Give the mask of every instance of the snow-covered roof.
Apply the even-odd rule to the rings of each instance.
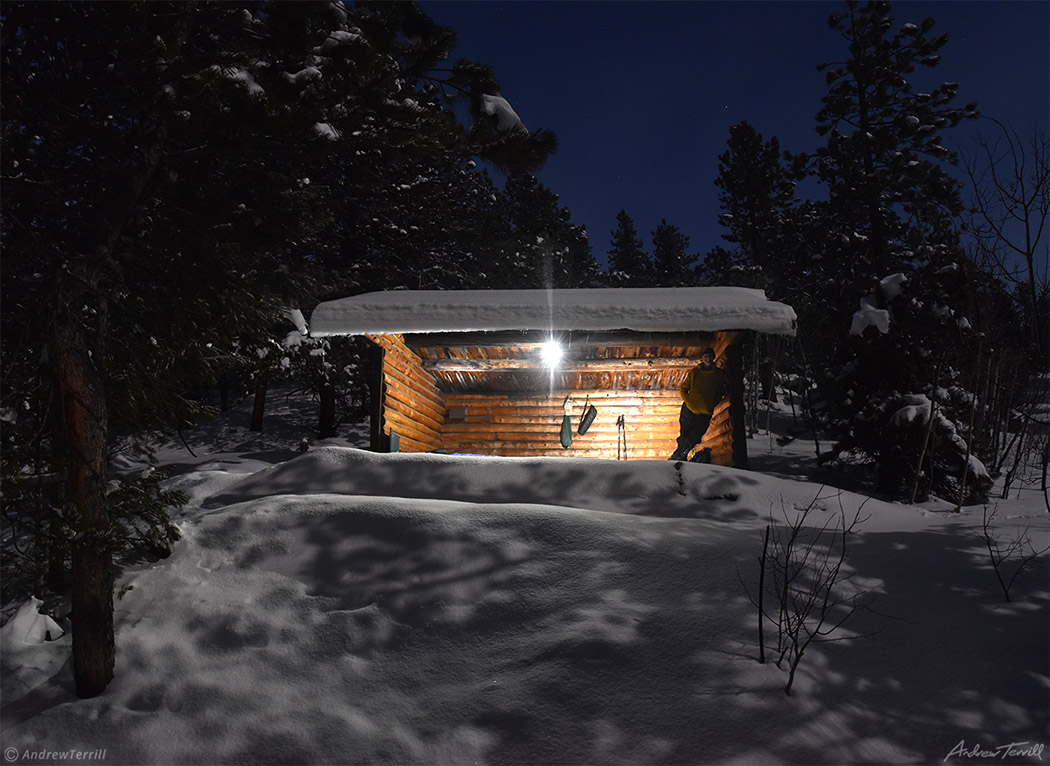
[[[409,290],[371,293],[320,303],[312,313],[309,332],[314,336],[409,333],[520,330],[572,331],[629,330],[645,332],[675,332],[745,330],[794,336],[796,314],[789,305],[769,300],[762,290],[738,287],[682,287],[674,288],[644,288],[418,291]]]

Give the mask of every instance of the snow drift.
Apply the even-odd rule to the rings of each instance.
[[[783,695],[784,673],[771,663],[757,664],[756,614],[741,583],[755,584],[762,528],[773,518],[816,501],[814,524],[866,503],[861,496],[743,471],[689,463],[384,455],[330,446],[247,475],[229,472],[232,457],[217,458],[171,480],[195,496],[180,523],[184,536],[170,558],[122,576],[117,612],[117,678],[101,697],[79,701],[72,693],[68,636],[42,645],[3,643],[3,743],[24,760],[59,762],[37,754],[104,750],[106,764],[259,763],[940,763],[960,743],[1045,742],[1047,727],[1048,640],[1046,582],[1029,582],[1016,604],[1003,604],[970,518],[870,500],[863,509],[872,516],[852,542],[848,561],[854,584],[879,597],[849,628],[866,637],[814,646],[801,665],[792,698]],[[1032,524],[1044,536],[1046,521],[1034,515],[1009,524]]]

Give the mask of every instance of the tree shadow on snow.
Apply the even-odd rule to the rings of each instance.
[[[321,616],[318,643],[307,656],[338,673],[340,655],[394,660],[384,667],[392,685],[415,700],[420,711],[439,710],[446,725],[479,728],[491,737],[483,758],[491,763],[717,763],[734,760],[822,763],[941,762],[957,744],[1045,740],[1047,728],[1048,595],[1037,574],[1017,590],[1018,604],[1004,605],[979,537],[954,524],[915,532],[860,532],[851,536],[847,562],[856,583],[878,594],[875,603],[846,626],[863,637],[811,646],[801,664],[792,697],[784,696],[785,672],[757,662],[756,615],[739,579],[755,583],[761,546],[757,512],[731,499],[747,475],[700,466],[666,464],[652,472],[660,486],[640,481],[633,471],[606,470],[594,487],[594,471],[539,462],[497,464],[498,482],[463,477],[462,466],[417,461],[409,474],[396,459],[345,466],[346,477],[316,476],[319,464],[299,458],[274,470],[266,485],[236,487],[216,503],[302,486],[377,497],[375,501],[316,514],[294,568]],[[525,518],[513,508],[439,506],[430,513],[408,512],[385,497],[431,497],[491,504],[540,503],[565,495],[575,507],[643,511],[657,505],[656,517],[695,516],[685,524],[658,518],[606,518],[532,507]],[[715,523],[749,521],[755,535]],[[214,643],[227,639],[200,628],[199,640]],[[266,567],[265,552],[241,565]],[[288,498],[293,506],[321,502]]]
[[[448,705],[443,689],[449,684],[477,683],[478,695],[457,696],[448,717],[485,728],[496,740],[485,756],[493,763],[558,762],[715,763],[756,753],[796,763],[880,763],[891,753],[906,761],[941,762],[958,743],[1039,741],[1047,729],[1047,609],[1045,588],[1035,587],[1012,608],[1000,603],[994,576],[983,559],[978,540],[956,531],[857,534],[848,558],[856,579],[879,590],[874,612],[859,613],[850,627],[869,636],[812,647],[801,666],[793,697],[784,697],[785,674],[770,664],[756,671],[753,614],[733,573],[750,559],[700,532],[691,540],[640,533],[607,534],[599,547],[565,532],[551,515],[528,540],[528,550],[484,542],[457,531],[441,533],[394,518],[370,520],[353,533],[368,535],[370,546],[334,554],[330,548],[312,564],[319,572],[346,571],[354,588],[325,593],[335,609],[372,607],[393,621],[387,644],[367,647],[370,652],[428,652],[450,644],[471,650],[438,655],[448,666],[430,669],[426,679],[402,679],[423,702]],[[315,528],[319,539],[349,533],[344,520]],[[494,540],[514,537],[517,526],[483,523]],[[487,686],[495,679],[509,685],[507,694]],[[1020,668],[1013,655],[1028,650]]]
[[[212,508],[276,494],[335,494],[449,500],[479,503],[516,503],[551,504],[584,509],[677,518],[692,517],[730,522],[756,519],[759,515],[738,501],[746,487],[757,483],[747,472],[713,466],[657,461],[634,462],[622,465],[614,461],[559,459],[444,458],[439,460],[415,459],[407,455],[381,455],[355,450],[323,448],[303,454],[258,476],[252,476],[205,501],[203,507]]]

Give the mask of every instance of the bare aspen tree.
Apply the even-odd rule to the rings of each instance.
[[[1050,217],[1050,165],[1047,133],[1034,131],[1026,141],[1015,131],[994,120],[989,120],[999,128],[996,137],[979,137],[976,150],[962,156],[962,165],[970,183],[970,229],[975,239],[977,262],[996,277],[1020,290],[1024,297],[1021,308],[1028,320],[1028,330],[1037,348],[1046,349],[1045,329],[1036,314],[1039,300],[1048,290],[1046,226]]]
[[[997,581],[1007,602],[1012,602],[1010,592],[1019,575],[1025,570],[1032,566],[1038,557],[1050,550],[1050,544],[1038,550],[1031,539],[1031,528],[1027,527],[1019,532],[1013,539],[1005,539],[992,533],[991,526],[998,512],[998,506],[989,513],[987,504],[983,514],[981,533],[986,545]]]
[[[862,505],[849,517],[840,502],[839,512],[819,526],[806,525],[812,511],[819,508],[819,495],[807,507],[798,509],[792,520],[784,507],[782,524],[771,518],[763,534],[763,547],[759,562],[759,592],[752,594],[745,584],[747,595],[758,611],[759,661],[764,663],[766,646],[764,624],[767,620],[776,628],[775,661],[777,666],[786,670],[789,677],[783,691],[790,696],[798,666],[811,644],[848,639],[837,632],[858,610],[867,606],[863,593],[843,587],[849,578],[844,569],[849,537],[867,517],[861,517]],[[766,610],[766,593],[775,601],[775,607]]]

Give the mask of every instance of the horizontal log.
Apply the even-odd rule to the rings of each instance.
[[[444,421],[446,409],[443,403],[432,399],[415,389],[406,386],[400,381],[392,381],[388,379],[386,389],[387,399],[394,398],[404,406],[412,410],[417,410],[439,424]]]
[[[450,437],[466,434],[483,434],[497,432],[505,432],[527,434],[560,433],[561,421],[551,421],[544,423],[525,423],[512,421],[507,423],[493,424],[459,424],[447,426],[442,432],[443,436]],[[626,432],[645,438],[673,433],[676,438],[679,431],[678,424],[658,421],[643,423],[627,424]],[[571,423],[575,438],[598,438],[603,437],[614,438],[619,430],[614,422],[593,423],[584,435],[577,434],[577,420]],[[712,434],[713,439],[717,434]]]
[[[385,421],[384,432],[388,434],[392,431],[397,433],[400,441],[399,450],[405,452],[413,452],[430,451],[441,447],[440,439],[434,434],[426,431],[422,431],[409,422],[401,422],[395,412],[394,417]]]
[[[527,434],[539,434],[560,433],[561,423],[552,421],[547,423],[524,424],[516,422],[496,424],[472,424],[464,426],[446,427],[442,432],[442,438],[457,438],[474,434],[510,433]],[[677,424],[651,422],[647,423],[628,424],[626,431],[628,435],[634,435],[638,438],[659,438],[666,437],[677,438],[679,431]],[[594,424],[582,436],[576,432],[578,423],[574,421],[572,427],[574,438],[590,439],[615,438],[619,430],[614,423]]]
[[[448,421],[443,425],[443,429],[465,428],[502,427],[513,424],[540,426],[561,425],[564,416],[559,413],[536,417],[522,417],[520,413],[498,413],[494,415],[462,418]],[[668,413],[629,414],[624,417],[628,429],[659,426],[664,423],[670,428],[678,428],[678,412]],[[598,416],[593,419],[591,428],[614,427],[621,413],[617,413],[599,410]],[[569,417],[574,429],[580,422],[580,412]]]
[[[415,380],[398,369],[391,367],[387,367],[383,374],[387,386],[395,386],[405,391],[411,392],[418,398],[426,401],[428,406],[438,412],[445,412],[445,400],[436,386],[428,384],[424,381]]]
[[[629,459],[664,459],[674,450],[681,402],[676,386],[650,388],[624,388],[644,378],[653,386],[681,376],[696,360],[682,356],[645,359],[586,359],[580,369],[559,370],[557,382],[581,386],[571,394],[571,411],[574,442],[565,450],[559,442],[565,392],[527,391],[470,393],[441,390],[441,365],[471,368],[443,374],[466,376],[481,380],[500,375],[519,375],[518,382],[544,381],[546,371],[529,360],[442,360],[426,364],[395,336],[382,336],[379,343],[388,351],[384,368],[387,385],[386,428],[399,434],[402,452],[442,451],[513,456],[562,456],[616,459],[619,434],[615,421],[618,415],[626,416]],[[732,417],[725,403],[716,412],[703,445],[712,449],[712,463],[732,464]],[[597,406],[599,414],[586,435],[574,433],[586,403]],[[706,338],[699,345],[714,345],[721,356],[729,340],[724,335],[716,342]],[[462,408],[463,417],[446,423],[447,411]],[[596,389],[598,383],[622,388]]]
[[[689,370],[697,365],[698,359],[685,357],[654,357],[650,358],[609,358],[565,359],[555,369],[557,374],[564,375],[583,374],[607,372],[611,373],[645,371],[660,372],[670,370]],[[550,368],[542,360],[534,358],[501,359],[427,359],[422,361],[422,367],[425,371],[435,373],[470,372],[496,372],[521,370],[546,371]]]
[[[655,373],[633,372],[613,375],[609,380],[586,380],[571,376],[558,376],[552,384],[543,372],[531,373],[523,371],[500,371],[477,377],[470,373],[438,372],[439,388],[445,395],[467,394],[481,396],[490,394],[514,392],[529,397],[572,395],[581,397],[598,392],[614,390],[637,395],[647,395],[661,393],[677,393],[682,381],[668,382]],[[532,374],[531,380],[522,378]]]
[[[455,399],[477,399],[482,400],[491,399],[495,400],[502,399],[514,401],[531,400],[539,401],[556,399],[559,401],[564,398],[565,392],[559,396],[557,392],[544,391],[540,392],[527,392],[516,390],[512,391],[456,392],[448,392],[447,397]],[[569,392],[573,399],[590,397],[595,398],[681,398],[677,389],[661,389],[640,391],[617,389],[583,389]]]
[[[483,441],[495,439],[533,441],[547,439],[557,441],[560,433],[559,429],[544,431],[521,431],[513,429],[496,429],[487,431],[456,432],[443,434],[443,441],[464,440],[479,440]],[[640,442],[676,440],[679,434],[676,430],[627,433],[628,439]],[[615,443],[619,433],[613,430],[597,433],[590,431],[583,435],[573,432],[573,440],[586,444],[608,442]]]
[[[579,449],[574,446],[569,449],[563,449],[557,445],[547,448],[522,446],[514,443],[473,443],[475,444],[447,445],[443,450],[450,453],[471,454],[498,454],[504,456],[537,457],[546,456],[573,457],[598,457],[606,459],[615,459],[617,454],[616,444],[602,447]],[[627,452],[630,459],[667,459],[673,451],[676,444],[672,442],[661,448],[657,446],[648,446],[644,447],[628,444]]]
[[[552,392],[563,397],[568,394],[575,396],[606,390],[618,390],[630,393],[645,394],[660,392],[677,392],[679,383],[665,384],[659,381],[644,381],[634,380],[623,382],[613,382],[597,384],[589,382],[556,382],[554,386],[544,383],[535,385],[518,382],[509,385],[490,379],[480,383],[465,383],[451,379],[463,373],[446,373],[441,375],[441,392],[447,395],[462,394],[484,395],[512,390],[531,396],[540,396]],[[646,373],[630,373],[634,376],[646,376]],[[514,373],[493,374],[494,376]]]
[[[387,362],[384,366],[384,375],[399,382],[404,386],[428,392],[431,397],[443,402],[443,396],[441,392],[438,380],[420,369],[414,369],[410,366]]]
[[[504,433],[539,434],[560,433],[560,421],[551,423],[525,424],[515,422],[500,424],[460,424],[446,426],[442,432],[443,438],[450,438],[473,434],[490,434],[495,432]],[[648,438],[659,436],[671,435],[676,438],[679,430],[677,424],[651,422],[643,424],[628,424],[626,433]],[[602,424],[594,423],[583,436],[576,432],[577,422],[572,423],[574,438],[615,438],[619,429],[612,423]]]
[[[511,441],[519,439],[532,441],[549,439],[557,441],[560,434],[560,429],[553,429],[546,431],[520,431],[504,428],[485,431],[457,432],[444,435],[444,441],[487,441],[498,440]],[[676,430],[639,432],[635,433],[627,432],[627,438],[638,443],[653,442],[676,441],[678,434]],[[573,431],[573,441],[587,445],[599,444],[607,442],[615,445],[619,433],[615,429],[598,433],[590,431],[582,436]]]
[[[394,336],[378,336],[382,339],[378,342],[387,352],[387,356],[395,359],[397,364],[402,367],[414,368],[421,371],[421,360],[419,356]],[[426,377],[431,378],[428,374],[423,373]]]
[[[442,424],[430,418],[423,417],[419,412],[406,407],[402,404],[388,398],[384,412],[384,418],[388,421],[396,419],[399,423],[407,424],[423,433],[433,434],[434,438],[439,439],[442,432]]]
[[[732,450],[733,440],[731,435],[726,434],[722,435],[714,436],[708,439],[706,435],[701,444],[702,448],[709,448],[713,450],[718,449],[724,449],[730,453]]]
[[[436,384],[436,378],[423,368],[421,359],[409,350],[402,347],[399,348],[390,349],[387,356],[390,361],[396,366],[404,370],[410,371],[414,374],[416,374],[422,379],[428,380],[432,384]]]
[[[561,422],[564,415],[562,411],[553,409],[541,410],[537,408],[526,410],[496,409],[490,410],[471,409],[463,416],[446,422],[446,426],[458,423],[465,423],[550,422]],[[642,408],[622,408],[598,407],[595,422],[614,422],[621,414],[629,423],[636,422],[672,422],[677,425],[679,418],[679,408],[670,409]],[[575,423],[583,413],[583,407],[570,413],[570,417]]]
[[[539,439],[525,439],[513,438],[513,435],[500,434],[485,438],[473,437],[469,439],[444,439],[441,445],[447,449],[464,449],[466,444],[475,450],[486,448],[495,450],[495,445],[515,445],[522,449],[561,449],[559,438]],[[628,438],[628,444],[639,449],[655,449],[670,455],[676,447],[676,439],[642,440]],[[602,449],[615,449],[617,441],[615,437],[600,440],[592,439],[574,439],[569,448],[575,450]]]
[[[650,333],[631,331],[587,331],[569,333],[557,332],[552,335],[556,340],[572,347],[599,347],[603,346],[648,347],[674,346],[679,347],[700,347],[713,346],[717,339],[717,333],[703,332],[654,332]],[[404,344],[411,349],[426,348],[505,348],[509,347],[538,348],[551,339],[552,333],[545,331],[496,331],[484,332],[418,333],[404,335]]]
[[[384,405],[384,417],[398,417],[404,422],[413,423],[416,428],[439,435],[443,428],[443,423],[432,416],[427,415],[418,409],[409,406],[395,398],[388,392]]]
[[[443,418],[446,406],[444,398],[436,387],[426,381],[414,379],[403,371],[392,367],[386,367],[384,371],[384,379],[388,389],[393,389],[403,392],[402,399],[420,400],[420,406],[424,406],[433,411],[436,416]]]
[[[409,440],[414,443],[422,450],[431,450],[441,448],[442,440],[436,435],[430,432],[422,431],[409,422],[399,420],[395,417],[387,419],[386,426],[386,432],[395,431],[402,440]]]
[[[707,444],[709,441],[713,442],[724,437],[732,439],[733,431],[733,424],[731,423],[720,425],[712,423],[708,428],[707,433],[703,434],[703,443]]]
[[[396,373],[412,385],[431,390],[438,395],[440,391],[437,378],[422,368],[419,359],[413,356],[409,357],[395,353],[387,354],[384,361],[384,371]]]
[[[400,442],[399,447],[399,451],[405,453],[420,453],[433,452],[441,447],[429,442],[422,442],[407,436],[403,435],[399,433]]]
[[[476,399],[459,402],[445,398],[445,407],[457,407],[470,411],[512,410],[516,411],[551,410],[564,411],[564,396],[543,400],[496,401],[480,397]],[[650,398],[592,399],[588,402],[584,397],[572,397],[568,404],[571,409],[582,410],[588,403],[599,409],[618,410],[633,408],[645,408],[671,411],[680,409],[682,402],[677,396],[673,398]]]
[[[440,431],[444,422],[444,409],[438,410],[435,405],[417,397],[414,392],[395,386],[387,386],[384,406],[388,409],[392,409],[428,425],[432,429]]]
[[[440,429],[444,421],[444,410],[437,410],[433,404],[419,398],[410,390],[394,386],[387,386],[386,396],[384,404],[388,407],[392,407],[408,415],[417,417],[421,420],[428,420],[434,428]]]
[[[475,433],[509,432],[528,433],[559,433],[561,426],[561,419],[538,422],[526,422],[510,420],[500,423],[462,423],[448,424],[443,430],[444,436]],[[626,432],[636,434],[642,437],[672,433],[677,436],[679,429],[677,421],[627,421]],[[613,439],[619,430],[614,420],[594,421],[585,435],[577,435],[578,420],[571,420],[573,432],[579,438],[589,438],[595,436],[608,436]]]
[[[385,412],[384,416],[388,424],[395,423],[399,426],[399,430],[403,431],[410,430],[428,438],[440,439],[440,430],[429,426],[422,422],[412,414],[388,407]]]
[[[582,411],[588,403],[600,411],[636,411],[640,410],[676,412],[681,409],[681,400],[662,399],[642,400],[592,400],[588,402],[582,398],[569,401],[569,408],[573,411]],[[526,412],[551,411],[563,412],[565,408],[561,399],[557,401],[537,402],[497,402],[473,401],[458,405],[446,399],[446,407],[451,408],[456,407],[471,412],[517,411]]]
[[[566,393],[532,395],[489,392],[483,393],[454,393],[450,392],[443,397],[449,406],[469,406],[474,405],[497,406],[535,406],[539,405],[562,406]],[[677,389],[673,391],[668,390],[646,391],[623,391],[613,392],[606,390],[569,392],[571,403],[575,406],[581,406],[588,400],[597,406],[603,403],[609,403],[614,405],[650,403],[663,405],[668,404],[680,405],[682,401]]]
[[[559,440],[556,434],[548,438],[519,438],[513,434],[495,434],[492,438],[484,439],[474,438],[470,440],[443,440],[442,446],[447,449],[463,449],[465,445],[473,445],[471,449],[480,449],[486,445],[493,449],[500,445],[514,445],[522,449],[561,449]],[[654,449],[671,455],[677,443],[675,438],[656,440],[633,440],[628,437],[628,444],[637,449]],[[615,449],[616,440],[614,436],[612,439],[582,441],[574,439],[569,449],[579,450],[598,449]]]

